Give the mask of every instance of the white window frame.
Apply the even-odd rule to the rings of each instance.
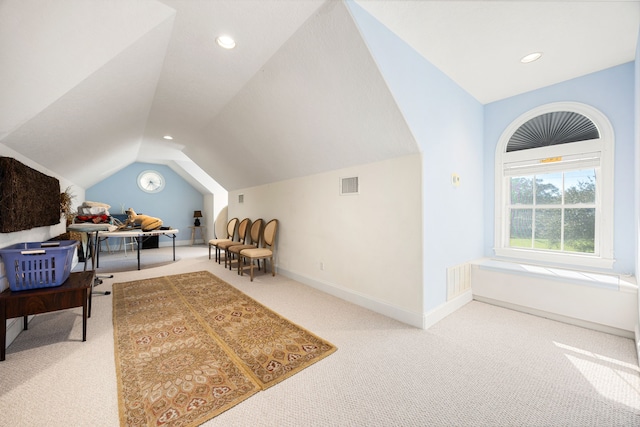
[[[588,105],[574,102],[560,102],[544,105],[529,111],[516,119],[503,132],[496,147],[495,178],[495,222],[494,251],[497,257],[501,257],[547,264],[559,264],[580,267],[589,267],[603,269],[612,269],[614,261],[613,250],[614,150],[614,131],[608,119],[598,110]],[[568,165],[571,157],[588,153],[590,160],[583,160],[587,167],[596,169],[596,221],[594,254],[575,253],[522,248],[513,248],[509,247],[510,221],[508,210],[510,178],[516,174],[505,171],[512,167],[538,160],[561,157],[563,161],[547,163],[536,168],[538,174],[557,170],[571,170],[571,165],[564,169],[563,164]],[[599,130],[600,135],[599,139],[510,152],[505,152],[509,140],[519,127],[532,118],[555,111],[570,111],[583,115],[591,120]],[[522,167],[522,175],[526,175],[527,167]]]

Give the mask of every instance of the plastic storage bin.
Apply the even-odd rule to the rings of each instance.
[[[78,243],[74,240],[20,243],[0,249],[0,256],[5,265],[6,275],[11,291],[17,291],[58,286],[63,284],[70,275],[74,253]]]

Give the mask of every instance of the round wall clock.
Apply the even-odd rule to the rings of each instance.
[[[137,179],[137,183],[140,189],[146,192],[151,193],[156,193],[162,191],[165,185],[165,181],[163,176],[159,172],[152,170],[145,170],[138,175]]]

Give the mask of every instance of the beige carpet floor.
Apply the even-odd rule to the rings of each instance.
[[[255,395],[202,425],[209,426],[640,426],[640,375],[633,341],[477,302],[469,304],[424,332],[280,276],[258,275],[253,283],[208,260],[206,246],[177,248],[178,260],[171,263],[171,248],[145,250],[142,271],[124,265],[136,261],[130,253],[102,257],[100,273],[116,270],[116,277],[106,280],[96,290],[110,290],[112,283],[200,270],[210,271],[264,305],[339,347],[340,351],[283,382]],[[94,295],[93,314],[89,321],[87,341],[81,343],[81,310],[70,310],[35,316],[28,331],[22,333],[8,349],[6,361],[0,363],[0,426],[118,426],[118,411],[110,296]]]

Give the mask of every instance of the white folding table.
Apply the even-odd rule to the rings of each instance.
[[[160,229],[149,231],[143,231],[140,229],[133,229],[131,230],[98,231],[96,238],[96,242],[98,242],[99,238],[117,237],[122,238],[131,237],[136,238],[137,246],[137,252],[138,270],[140,270],[140,252],[143,238],[151,236],[166,236],[172,238],[173,252],[173,261],[175,261],[175,240],[179,231],[178,229]],[[96,267],[99,267],[99,257],[100,249],[98,244]]]
[[[86,272],[89,253],[91,257],[92,269],[97,268],[96,257],[96,252],[99,245],[99,240],[98,233],[102,231],[109,232],[117,229],[117,226],[106,223],[74,223],[67,226],[67,230],[86,233],[87,237],[87,247],[85,251],[85,260],[84,269]]]
[[[92,270],[95,270],[98,266],[97,252],[99,252],[99,232],[103,231],[108,232],[117,229],[117,226],[106,223],[74,223],[67,226],[67,230],[86,233],[87,237],[87,247],[84,254],[84,271],[87,270],[88,257],[91,256],[91,260]],[[102,276],[94,275],[94,285],[96,286],[102,283],[102,278],[113,278],[113,275]],[[109,296],[110,291],[105,291],[103,292],[99,292]]]

